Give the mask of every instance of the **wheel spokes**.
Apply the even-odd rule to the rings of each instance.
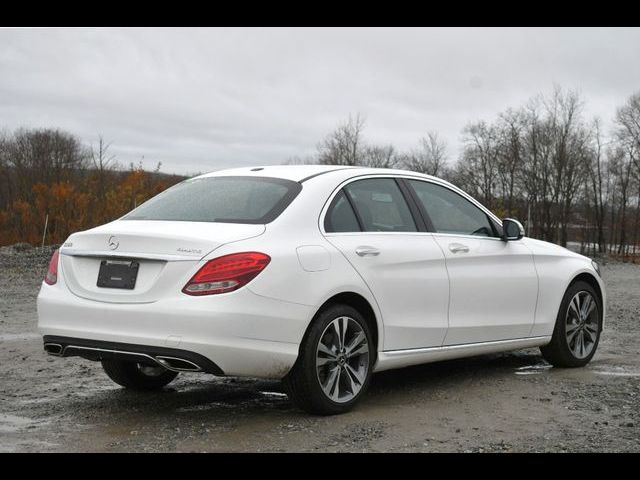
[[[356,378],[350,369],[348,365],[345,369],[345,376],[347,379],[350,390],[352,394],[355,394],[359,389],[360,383],[359,381],[356,385],[357,376]]]
[[[346,347],[346,353],[347,355],[351,355],[355,354],[354,349],[359,346],[364,342],[366,345],[366,337],[364,333],[365,332],[359,331],[356,335],[349,343]]]
[[[597,330],[588,325],[587,325],[584,330],[584,334],[585,332],[589,337],[590,342],[595,343]]]
[[[574,313],[576,318],[580,318],[580,305],[579,294],[575,296],[574,296],[570,304],[570,311],[574,311],[572,312]]]
[[[362,344],[357,348],[358,349],[352,351],[348,356],[353,357],[361,355],[368,353],[368,346],[366,342]]]
[[[576,337],[580,330],[579,331],[579,326],[576,324],[567,324],[566,330],[567,338],[568,343],[571,343]]]
[[[340,396],[340,381],[342,370],[341,368],[335,368],[336,372],[337,372],[334,383],[333,392],[331,395],[332,399],[337,400]]]
[[[595,310],[596,306],[595,302],[591,301],[588,309],[586,310],[585,315],[585,319],[589,318],[593,311]]]
[[[330,349],[320,341],[319,345],[318,346],[318,352],[326,355],[330,358],[335,360],[337,358],[335,352]]]
[[[587,316],[587,312],[589,311],[590,313],[591,309],[590,309],[592,302],[592,298],[590,295],[586,295],[583,303],[581,309],[581,316],[584,320]]]
[[[336,359],[334,358],[324,358],[318,357],[316,361],[316,365],[317,367],[321,367],[326,365],[328,364],[332,364],[336,363]]]
[[[350,365],[346,363],[346,370],[348,373],[350,378],[353,377],[358,384],[358,385],[362,385],[364,382],[364,378],[362,378],[358,372]]]
[[[584,331],[581,331],[579,335],[578,344],[579,355],[582,357],[584,354],[585,347],[584,340]]]
[[[349,326],[349,319],[343,316],[340,320],[341,324],[340,333],[340,341],[341,349],[344,349],[346,346],[347,334],[347,330]]]
[[[340,369],[336,366],[331,370],[324,383],[322,383],[322,387],[325,392],[327,396],[332,397],[332,393],[335,385],[338,373]]]

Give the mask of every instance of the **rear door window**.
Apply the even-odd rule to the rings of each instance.
[[[374,232],[416,232],[417,228],[414,219],[402,193],[395,180],[391,178],[382,178],[378,179],[364,179],[353,182],[344,187],[345,194],[349,196],[363,231]]]
[[[332,232],[356,232],[361,231],[356,215],[351,205],[344,192],[345,191],[340,191],[334,198],[325,217],[325,231],[329,233]]]

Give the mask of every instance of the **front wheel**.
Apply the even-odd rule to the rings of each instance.
[[[104,370],[111,379],[116,383],[126,388],[134,390],[154,390],[162,388],[172,381],[179,374],[159,366],[153,366],[139,363],[117,360],[105,359],[101,361]]]
[[[355,309],[346,305],[334,305],[321,312],[314,322],[302,343],[298,360],[291,371],[284,380],[285,387],[294,403],[309,413],[327,415],[343,413],[349,410],[365,392],[370,380],[375,350],[370,330],[363,316]]]
[[[557,318],[551,342],[547,345],[540,348],[543,356],[548,362],[557,367],[580,367],[586,365],[593,357],[599,342],[602,325],[602,307],[599,302],[599,298],[592,286],[585,282],[579,281],[570,286],[564,296]]]

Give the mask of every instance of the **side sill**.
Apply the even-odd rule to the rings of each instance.
[[[378,355],[378,360],[374,370],[376,372],[426,363],[473,356],[541,346],[551,342],[551,335],[534,337],[455,345],[402,350],[381,351]]]

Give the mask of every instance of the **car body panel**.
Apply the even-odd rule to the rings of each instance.
[[[537,273],[540,279],[540,284],[535,321],[530,335],[551,335],[553,331],[560,304],[564,293],[572,282],[578,275],[587,274],[596,280],[599,286],[602,297],[602,309],[603,327],[606,316],[606,292],[603,280],[593,267],[589,258],[554,244],[526,237],[523,240],[528,248],[532,251]]]
[[[534,323],[536,305],[538,293],[538,278],[534,265],[531,251],[520,241],[505,242],[496,238],[478,237],[446,234],[433,234],[445,255],[450,288],[449,326],[444,345],[455,345],[478,342],[523,338],[528,336]],[[456,247],[469,249],[456,251]]]
[[[293,365],[297,357],[299,344],[313,314],[312,307],[256,295],[248,288],[214,296],[192,297],[182,294],[178,289],[170,295],[150,304],[131,304],[98,302],[77,297],[68,288],[61,277],[55,285],[43,285],[37,301],[39,331],[44,335],[49,335],[163,347],[179,348],[203,355],[219,366],[226,375],[251,376],[280,379]]]
[[[384,328],[384,339],[383,350],[409,349],[442,345],[448,328],[449,284],[443,253],[431,234],[417,233],[357,233],[355,234],[327,234],[328,241],[337,247],[360,275],[376,299],[382,313]],[[364,247],[374,248],[380,252],[378,256],[359,256],[355,251]]]

